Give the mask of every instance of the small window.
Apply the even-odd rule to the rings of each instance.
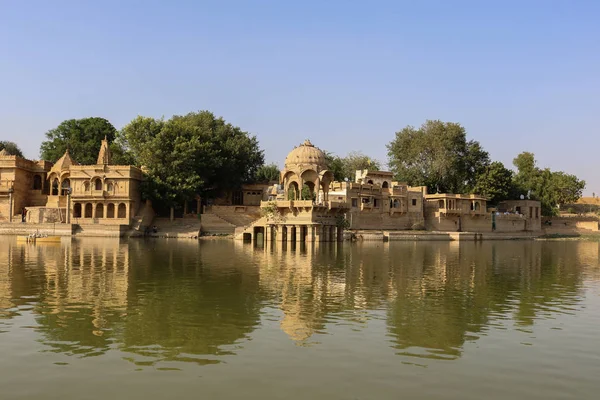
[[[417,206],[417,199],[412,199],[412,206]]]
[[[378,207],[378,199],[374,199],[374,204],[373,202],[374,207]]]
[[[535,217],[536,219],[539,218],[539,209],[537,206],[535,209]]]
[[[358,207],[358,202],[356,198],[353,198],[352,201],[352,207]]]
[[[97,178],[95,181],[95,190],[102,190],[102,183],[101,179]]]
[[[367,183],[372,185],[373,183],[373,181],[372,180],[368,180],[368,182]]]

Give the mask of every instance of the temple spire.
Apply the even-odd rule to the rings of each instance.
[[[111,163],[111,155],[107,137],[105,134],[105,138],[102,141],[101,147],[99,152],[97,161],[97,165],[107,165]]]

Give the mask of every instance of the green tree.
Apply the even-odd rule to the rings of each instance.
[[[352,182],[357,170],[372,170],[376,171],[381,169],[381,164],[376,160],[362,153],[363,152],[354,151],[349,153],[346,157],[342,158],[342,162],[344,177],[348,177]]]
[[[435,120],[428,120],[418,129],[408,126],[396,133],[394,140],[387,145],[390,169],[395,173],[396,179],[407,182],[413,186],[427,186],[431,192],[442,192],[459,193],[470,190],[475,184],[477,174],[484,170],[489,163],[489,156],[476,141],[467,141],[465,129],[460,124]]]
[[[68,147],[72,158],[76,161],[81,164],[91,165],[96,164],[101,142],[105,137],[112,143],[115,139],[117,131],[111,123],[104,118],[94,117],[89,118],[65,120],[57,127],[48,131],[46,135],[47,140],[43,141],[41,145],[40,152],[41,158],[48,161],[55,162],[63,155]],[[113,161],[118,164],[120,152],[116,151],[116,157]],[[116,150],[115,146],[111,147]]]
[[[280,171],[276,164],[272,163],[271,164],[265,165],[260,166],[257,170],[255,178],[256,181],[265,183],[274,182],[278,182],[279,184],[280,178]]]
[[[259,167],[264,164],[264,157],[256,138],[207,111],[202,111],[181,116],[175,116],[166,121],[143,117],[138,117],[125,126],[119,135],[119,140],[128,154],[148,172],[144,190],[145,196],[160,206],[178,207],[184,200],[190,200],[198,194],[204,197],[218,196],[225,191],[238,188],[243,183],[252,181],[256,175]]]
[[[332,172],[336,181],[342,181],[346,178],[353,182],[357,170],[380,170],[381,166],[380,162],[358,151],[353,151],[343,158],[329,153],[325,153],[326,160],[328,169]]]
[[[23,158],[24,158],[24,156],[21,150],[17,144],[13,142],[9,141],[0,141],[0,151],[5,150],[10,155],[17,156]]]
[[[537,199],[541,202],[543,215],[549,216],[557,214],[559,209],[560,205],[575,203],[580,198],[585,187],[585,181],[579,180],[576,176],[560,171],[554,172],[547,168],[541,170],[537,165],[534,154],[529,152],[523,152],[516,157],[513,162],[518,171],[514,179],[517,189],[523,194],[529,194],[531,198]]]
[[[334,180],[338,181],[342,181],[348,176],[345,176],[343,161],[340,157],[333,154],[329,152],[325,152],[325,158],[327,165],[328,170],[332,171],[334,178]]]
[[[473,191],[486,197],[489,199],[490,204],[495,205],[499,202],[510,198],[514,194],[513,176],[513,172],[505,167],[502,162],[493,162],[478,174]]]

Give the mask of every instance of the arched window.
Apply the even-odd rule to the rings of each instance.
[[[58,195],[59,193],[59,182],[57,178],[53,180],[52,186],[52,190],[51,194],[54,196]]]
[[[91,203],[86,203],[85,208],[85,212],[84,217],[87,218],[92,218],[92,210],[93,208]]]
[[[82,207],[80,203],[75,203],[73,209],[73,216],[76,218],[81,218],[82,214]]]
[[[118,218],[126,218],[126,206],[124,203],[120,203],[118,207]]]
[[[372,180],[368,180],[367,184],[368,183],[369,184],[373,184],[373,181]]]
[[[400,207],[400,203],[398,199],[395,199],[393,202],[393,206],[394,208],[398,208]]]
[[[475,210],[478,211],[479,211],[481,207],[479,202],[475,202]]]
[[[114,204],[111,203],[107,205],[107,218],[114,218],[115,216],[115,208]]]
[[[40,175],[34,175],[33,182],[33,190],[42,190],[42,179]]]
[[[70,180],[68,179],[66,179],[62,182],[61,187],[61,195],[67,195],[67,192],[70,187]]]
[[[104,205],[100,203],[96,205],[96,213],[95,218],[104,218]]]
[[[389,188],[389,185],[387,181],[384,181],[382,184],[382,188]]]
[[[99,178],[98,177],[95,181],[95,190],[102,190],[102,180]]]

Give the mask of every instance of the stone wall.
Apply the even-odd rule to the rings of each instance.
[[[28,235],[32,233],[38,232],[42,234],[61,236],[72,236],[74,229],[74,225],[70,224],[37,224],[15,223],[0,223],[0,235]]]
[[[90,224],[80,224],[76,226],[75,232],[77,236],[107,237],[120,237],[124,236],[129,229],[129,225],[112,225]]]
[[[408,230],[412,229],[413,225],[423,225],[423,219],[420,213],[386,214],[388,213],[355,212],[349,213],[347,217],[350,223],[350,229],[357,230],[379,229],[390,230]]]
[[[564,217],[553,217],[551,218],[544,218],[543,229],[544,234],[553,235],[557,234],[560,235],[577,235],[589,233],[594,233],[599,231],[599,220],[590,218]]]

